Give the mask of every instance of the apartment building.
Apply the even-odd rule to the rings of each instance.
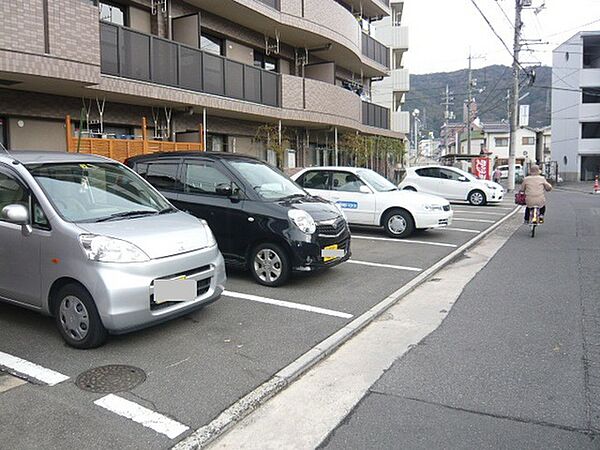
[[[391,12],[388,0],[17,0],[0,2],[0,141],[10,149],[74,150],[78,147],[108,153],[118,148],[120,158],[141,141],[151,150],[200,149],[245,153],[275,162],[268,140],[276,138],[285,149],[284,164],[289,167],[336,163],[343,156],[342,139],[348,133],[404,138],[402,133],[392,130],[390,109],[368,101],[362,93],[371,91],[371,80],[390,76],[390,50],[369,34],[369,24],[374,18],[387,17]],[[257,136],[267,126],[263,140]]]
[[[559,171],[565,181],[590,181],[600,174],[600,31],[595,32],[580,32],[556,48],[553,53],[552,108],[552,158],[558,162]]]
[[[406,95],[410,88],[410,77],[409,70],[405,66],[405,55],[409,48],[409,28],[403,20],[406,0],[390,0],[390,15],[370,24],[373,36],[387,47],[391,53],[390,62],[390,76],[372,83],[371,98],[374,103],[383,106],[391,111],[391,129],[398,132],[408,135],[410,131],[410,112],[402,110]]]

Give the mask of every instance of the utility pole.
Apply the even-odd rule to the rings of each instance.
[[[508,187],[508,191],[511,192],[515,189],[515,172],[518,118],[519,90],[519,78],[520,72],[519,55],[521,47],[522,13],[524,0],[515,0],[515,26],[513,56],[514,56],[512,68],[513,68],[513,81],[511,105],[510,139],[509,156]],[[525,0],[525,2],[531,3],[531,0]]]
[[[448,154],[448,128],[449,120],[453,118],[453,115],[449,109],[453,104],[454,97],[450,96],[454,93],[450,92],[448,84],[447,83],[445,93],[444,100],[441,104],[445,107],[444,120],[444,129],[445,127],[444,136],[444,143],[445,153]]]
[[[467,131],[467,154],[470,155],[471,153],[471,113],[472,91],[472,82],[473,84],[472,75],[472,56],[470,51],[468,61],[469,61],[468,72],[468,88],[467,111],[466,127]]]

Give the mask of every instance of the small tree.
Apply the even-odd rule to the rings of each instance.
[[[255,136],[255,140],[259,141],[264,143],[267,149],[272,151],[276,154],[277,166],[278,168],[283,169],[284,157],[284,153],[286,146],[286,141],[290,141],[290,133],[288,129],[282,126],[281,135],[281,140],[280,138],[278,125],[274,124],[264,124],[257,128]]]

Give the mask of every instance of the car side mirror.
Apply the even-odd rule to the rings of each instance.
[[[463,176],[459,176],[458,179],[458,181],[464,182],[468,181],[467,177]]]
[[[370,194],[371,192],[371,191],[367,186],[363,185],[362,184],[359,188],[359,192],[367,194]]]
[[[0,217],[7,222],[19,225],[27,225],[29,222],[29,213],[26,207],[22,205],[18,204],[12,204],[4,207],[0,213]]]
[[[217,184],[215,191],[216,194],[221,196],[230,197],[233,193],[233,188],[232,184],[228,183]]]

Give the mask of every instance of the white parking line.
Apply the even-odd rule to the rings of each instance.
[[[504,213],[485,212],[479,211],[457,210],[455,209],[454,212],[456,213],[465,214],[484,215],[503,216],[507,215]]]
[[[6,368],[8,371],[17,375],[22,375],[47,385],[52,386],[69,379],[69,377],[55,371],[43,367],[12,355],[0,351],[0,368]]]
[[[377,263],[362,261],[352,260],[352,259],[347,261],[348,263],[369,266],[387,268],[410,271],[419,272],[423,269],[413,267],[394,265]]]
[[[173,439],[189,429],[189,427],[156,412],[135,403],[113,394],[110,394],[93,402],[97,405],[123,417],[127,418],[131,420],[166,436]]]
[[[444,228],[444,230],[455,231],[464,232],[469,233],[478,234],[482,231],[469,229],[459,228],[455,228],[447,227],[449,228]]]
[[[354,316],[350,314],[332,310],[303,304],[284,301],[258,296],[225,290],[222,295],[234,298],[244,299],[261,303],[269,304],[288,308],[317,313],[341,318],[348,319]]]
[[[387,238],[375,237],[359,235],[354,235],[350,236],[354,239],[362,239],[371,240],[386,241],[398,243],[403,243],[422,244],[427,245],[447,247],[455,248],[458,246],[454,244],[423,241],[408,239],[401,239]]]
[[[464,218],[454,217],[453,220],[454,221],[474,222],[485,223],[494,223],[497,222],[493,220],[479,219]]]

